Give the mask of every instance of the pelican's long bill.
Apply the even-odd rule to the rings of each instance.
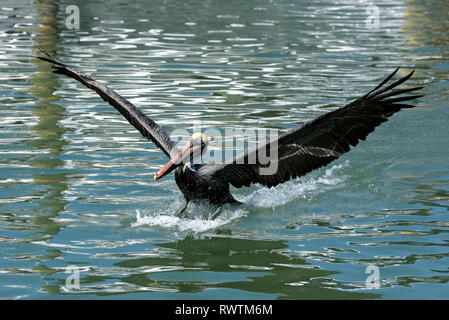
[[[174,156],[154,175],[154,180],[158,180],[169,173],[182,164],[186,164],[190,162],[195,158],[201,157],[203,147],[200,139],[199,142],[195,139],[190,139],[190,141]]]

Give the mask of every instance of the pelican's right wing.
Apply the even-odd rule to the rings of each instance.
[[[145,137],[156,144],[157,147],[160,148],[170,159],[172,153],[176,153],[177,149],[174,142],[165,131],[155,122],[146,116],[145,114],[126,99],[107,86],[100,83],[88,76],[82,74],[68,66],[58,61],[52,57],[45,51],[41,48],[41,52],[47,56],[45,57],[36,57],[42,60],[52,63],[55,70],[52,72],[65,75],[78,81],[87,87],[97,92],[102,98],[104,100],[117,109],[128,121],[132,125]]]

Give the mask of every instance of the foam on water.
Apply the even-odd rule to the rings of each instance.
[[[199,232],[203,232],[217,228],[227,224],[245,215],[248,212],[241,208],[234,209],[227,206],[224,206],[221,214],[215,220],[210,220],[201,215],[192,214],[191,216],[185,217],[178,217],[172,213],[164,212],[152,212],[142,215],[139,209],[136,210],[136,222],[132,223],[132,227],[147,226],[157,226],[165,228],[173,228],[181,232],[188,231]],[[197,207],[195,211],[201,210],[202,205],[194,205]],[[175,210],[168,210],[172,212]]]
[[[347,159],[343,164],[335,165],[325,171],[324,175],[318,177],[297,178],[271,188],[263,187],[246,196],[238,200],[256,207],[274,207],[282,205],[299,197],[307,198],[311,193],[313,194],[324,192],[326,186],[333,186],[339,184],[344,180],[345,176],[335,172],[349,165],[349,161]]]

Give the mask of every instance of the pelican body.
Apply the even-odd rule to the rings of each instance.
[[[229,183],[214,178],[216,168],[212,165],[196,164],[191,167],[187,164],[177,168],[174,175],[176,183],[179,188],[184,195],[186,202],[206,199],[212,204],[221,205],[227,203],[237,202],[230,193],[230,187]]]
[[[258,145],[221,164],[204,164],[199,161],[207,148],[208,138],[202,133],[194,133],[184,147],[179,150],[166,131],[134,105],[110,88],[58,61],[41,49],[45,55],[37,58],[51,63],[55,73],[62,74],[78,81],[85,86],[95,91],[106,101],[115,108],[145,137],[151,141],[168,156],[169,160],[155,175],[154,180],[158,180],[173,171],[176,183],[183,194],[186,201],[179,215],[183,213],[190,201],[206,200],[218,206],[217,210],[210,218],[214,218],[218,215],[223,204],[237,202],[230,193],[230,185],[238,188],[256,183],[267,187],[271,187],[307,173],[328,164],[350,150],[350,146],[355,146],[377,127],[395,113],[403,109],[415,107],[404,102],[423,96],[406,94],[423,87],[416,87],[397,90],[392,90],[406,81],[413,75],[414,71],[393,83],[385,86],[397,72],[399,67],[370,92],[344,106],[322,115],[302,125],[284,132],[275,139]],[[276,146],[277,156],[269,161],[277,166],[276,172],[267,175],[262,172],[267,165],[259,156],[274,145]]]

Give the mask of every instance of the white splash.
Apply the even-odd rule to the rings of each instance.
[[[339,184],[344,181],[345,175],[335,175],[335,172],[349,165],[349,161],[345,161],[343,164],[335,165],[325,171],[324,175],[319,177],[299,178],[295,179],[271,188],[263,187],[244,197],[238,200],[256,207],[275,207],[289,202],[299,197],[306,198],[312,193],[314,194],[323,192],[326,186],[334,186]]]
[[[215,211],[216,207],[207,203],[191,204],[187,210],[188,217],[177,217],[174,213],[178,211],[181,203],[176,201],[164,209],[142,215],[139,209],[136,210],[136,222],[132,223],[131,227],[147,226],[151,226],[174,229],[180,232],[191,231],[198,233],[218,228],[244,216],[249,213],[248,206],[236,205],[224,205],[221,213],[215,220],[208,220],[207,216]],[[326,187],[338,185],[344,180],[345,176],[340,173],[334,174],[338,170],[348,166],[349,160],[344,163],[333,166],[325,171],[324,175],[317,177],[312,177],[305,179],[295,179],[271,188],[262,187],[258,189],[246,196],[236,197],[236,199],[252,207],[260,208],[263,207],[274,207],[282,205],[299,197],[307,198],[317,193],[321,193],[325,191]]]
[[[136,211],[136,222],[132,223],[131,227],[148,226],[157,226],[165,228],[174,228],[178,231],[183,232],[185,231],[202,232],[214,229],[227,224],[234,220],[244,216],[247,212],[241,208],[233,210],[232,208],[223,207],[222,213],[214,220],[210,220],[202,216],[186,217],[178,217],[172,214],[154,212],[142,215],[138,209]],[[199,205],[199,210],[201,210],[202,205]]]

